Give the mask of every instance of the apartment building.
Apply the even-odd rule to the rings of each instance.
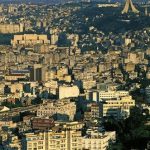
[[[32,46],[38,44],[48,44],[50,43],[50,39],[49,41],[47,35],[43,35],[31,34],[25,34],[23,35],[14,35],[14,37],[12,41],[11,39],[11,43],[13,47],[15,47],[19,45],[28,46]]]
[[[90,129],[88,130],[87,131],[87,135],[82,138],[82,149],[93,150],[104,150],[108,149],[109,145],[111,142],[115,142],[116,137],[116,133],[114,132],[106,132],[103,134],[97,131],[99,130],[95,129]]]
[[[76,107],[75,102],[71,102],[70,99],[63,99],[59,100],[51,102],[41,105],[37,112],[37,116],[40,117],[47,117],[55,115],[57,115],[58,118],[61,119],[61,116],[59,116],[59,114],[62,115],[62,117],[67,115],[69,118],[69,120],[73,120],[74,118],[74,116],[76,112]]]
[[[101,115],[104,117],[108,117],[112,116],[116,118],[116,119],[127,118],[130,114],[130,109],[135,106],[135,100],[133,100],[131,96],[124,96],[126,97],[122,97],[119,99],[113,99],[105,100],[105,102],[102,102],[100,105]]]
[[[82,150],[81,135],[81,131],[69,130],[65,131],[58,131],[60,132],[52,131],[45,132],[33,133],[27,133],[25,136],[25,137],[22,142],[23,146],[22,150],[76,150]]]
[[[74,85],[69,85],[71,86],[65,85],[61,85],[63,86],[59,86],[59,99],[67,98],[72,97],[78,97],[80,93],[78,86]]]
[[[129,94],[129,92],[127,91],[108,91],[110,90],[106,91],[94,90],[89,90],[88,92],[87,90],[86,99],[89,100],[96,101],[96,102],[104,100],[116,99],[117,97],[119,99],[121,97],[128,96]]]
[[[112,142],[114,142],[116,138],[116,136],[115,132],[107,132],[103,134],[97,131],[99,130],[95,129],[91,129],[91,130],[87,132],[86,136],[82,136],[81,131],[72,129],[69,129],[63,128],[63,130],[58,129],[60,130],[55,131],[50,130],[46,132],[29,133],[25,134],[25,136],[22,141],[23,146],[22,149],[23,150],[81,150],[85,149],[92,150],[105,150],[109,147],[109,143]]]
[[[129,95],[129,92],[127,91],[103,91],[99,92],[99,99],[109,99],[121,97]]]
[[[24,27],[23,24],[8,24],[4,23],[6,24],[0,24],[0,33],[6,34],[11,33],[16,33],[23,32],[24,31]]]

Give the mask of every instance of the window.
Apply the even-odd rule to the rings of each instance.
[[[37,145],[37,143],[34,143],[33,146],[36,147]]]
[[[40,146],[37,148],[43,150],[43,146]]]
[[[38,144],[43,144],[43,142],[41,141],[39,141]]]
[[[28,147],[32,147],[32,144],[30,143],[28,143]]]

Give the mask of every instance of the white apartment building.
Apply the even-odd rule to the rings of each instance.
[[[129,92],[127,91],[105,91],[107,92],[103,91],[100,91],[99,94],[99,99],[108,99],[117,98],[125,96],[128,96],[129,94]]]
[[[87,135],[86,136],[82,138],[82,147],[83,149],[94,150],[106,150],[109,146],[110,142],[114,142],[116,138],[116,134],[115,131],[111,132],[106,132],[103,134],[97,131],[99,130],[96,129],[91,129],[87,131]]]
[[[117,119],[126,118],[130,115],[130,111],[131,107],[134,107],[135,105],[135,100],[133,100],[131,96],[124,96],[126,97],[122,97],[119,99],[112,99],[106,100],[106,101],[101,103],[101,113],[102,117],[106,117],[113,116]]]
[[[35,133],[29,133],[25,134],[25,138],[22,141],[23,146],[22,150],[64,150],[81,150],[85,149],[92,150],[105,150],[108,148],[110,141],[115,141],[116,137],[116,136],[115,132],[107,132],[103,134],[98,132],[97,130],[92,131],[94,132],[88,133],[87,134],[87,135],[83,137],[80,130],[62,130],[60,131],[51,131]]]
[[[74,85],[69,86],[63,85],[64,86],[60,86],[59,89],[59,99],[67,98],[72,97],[78,97],[80,93],[78,86]]]
[[[75,102],[71,102],[70,99],[60,99],[62,100],[58,100],[54,102],[50,102],[42,105],[40,105],[40,107],[37,111],[37,116],[40,117],[47,117],[52,116],[56,114],[68,115],[69,119],[69,120],[73,120],[74,118],[74,116],[76,112],[76,107]]]
[[[22,143],[23,145],[23,146],[22,150],[56,150],[82,150],[82,146],[81,139],[82,139],[81,135],[81,131],[69,130],[65,131],[62,131],[58,132],[52,131],[36,133],[27,133],[24,138]]]
[[[105,100],[115,99],[119,99],[120,97],[129,96],[129,92],[127,91],[105,91],[93,90],[88,90],[90,91],[87,91],[86,98],[87,100],[98,101],[96,102],[100,101]]]

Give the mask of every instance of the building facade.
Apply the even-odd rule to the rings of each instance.
[[[75,85],[71,86],[67,86],[63,85],[65,86],[60,86],[59,89],[59,99],[67,98],[72,97],[78,97],[80,93],[78,86]]]
[[[108,148],[110,141],[115,141],[116,135],[115,137],[115,132],[109,132],[102,135],[102,134],[97,131],[88,133],[87,134],[86,136],[82,136],[81,131],[77,130],[63,130],[58,132],[54,131],[51,130],[51,131],[35,133],[27,133],[23,139],[22,142],[23,146],[22,150],[64,150],[82,150],[86,149],[91,150],[105,150]]]
[[[24,27],[23,24],[0,24],[0,33],[6,34],[11,33],[16,33],[23,32],[24,31]]]
[[[113,99],[107,100],[104,102],[102,102],[100,107],[102,117],[108,117],[112,116],[116,118],[116,119],[127,118],[130,114],[130,109],[135,106],[135,100],[133,100],[131,96],[124,96],[126,97],[122,97],[119,99]]]
[[[13,41],[12,39],[11,42],[12,46],[16,47],[16,46],[20,45],[25,46],[32,46],[38,44],[48,44],[50,43],[50,39],[49,41],[47,35],[43,35],[31,34],[25,34],[23,35],[14,35]]]
[[[67,115],[69,118],[69,120],[73,120],[74,118],[75,113],[76,115],[76,107],[75,102],[71,102],[70,99],[62,99],[60,100],[56,100],[58,101],[48,103],[41,105],[37,112],[37,116],[40,117],[49,117],[55,115],[60,115],[58,114],[62,115],[62,117]],[[60,116],[59,118],[61,119]]]

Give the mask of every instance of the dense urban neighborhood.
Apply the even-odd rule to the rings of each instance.
[[[150,150],[150,7],[150,1],[136,1],[128,0],[122,2],[90,0],[63,0],[61,1],[29,1],[25,2],[15,1],[11,2],[7,1],[0,3],[0,150]]]

